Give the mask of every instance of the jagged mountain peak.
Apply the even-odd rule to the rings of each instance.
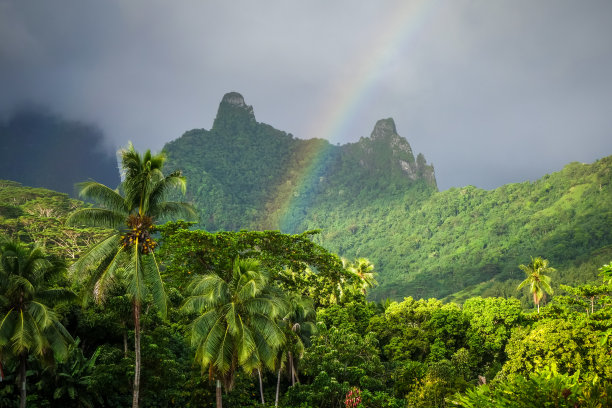
[[[377,121],[372,132],[370,136],[373,140],[377,139],[386,138],[397,135],[397,132],[394,120],[391,117],[386,119],[381,119]]]
[[[243,122],[248,124],[257,122],[256,121],[253,108],[251,105],[247,105],[242,95],[237,92],[229,92],[224,95],[220,103],[216,118],[213,124],[213,129],[230,125],[233,127],[238,123]]]
[[[246,104],[244,98],[240,93],[236,92],[229,92],[224,95],[222,99],[222,103],[225,103],[239,107],[249,108],[253,108],[247,105]]]

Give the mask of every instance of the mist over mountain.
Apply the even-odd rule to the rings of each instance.
[[[102,132],[94,125],[64,119],[43,108],[37,107],[26,107],[16,112],[0,125],[0,179],[10,179],[30,186],[47,188],[75,196],[74,183],[92,179],[114,188],[120,181],[115,151],[106,145]]]

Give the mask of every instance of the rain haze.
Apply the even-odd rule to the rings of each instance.
[[[5,117],[22,104],[40,104],[67,118],[95,123],[100,127],[113,147],[125,146],[130,139],[140,149],[160,150],[165,143],[194,128],[210,129],[223,94],[237,90],[253,108],[257,119],[303,139],[322,137],[341,145],[369,135],[377,119],[393,117],[400,135],[434,164],[440,190],[469,184],[488,189],[507,183],[536,179],[573,161],[588,162],[612,154],[612,1],[523,0],[339,1],[107,1],[57,0],[52,2],[0,0],[0,114]]]

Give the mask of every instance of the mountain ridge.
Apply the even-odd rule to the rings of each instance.
[[[223,96],[211,130],[195,129],[187,132],[164,147],[168,157],[168,169],[180,168],[196,187],[188,188],[188,197],[204,204],[199,225],[210,230],[247,228],[254,229],[280,229],[286,232],[295,232],[295,227],[306,211],[305,206],[297,202],[297,208],[287,208],[296,196],[309,203],[325,191],[338,189],[358,193],[363,186],[356,183],[344,183],[348,178],[379,181],[381,176],[389,179],[384,183],[401,188],[407,188],[421,180],[435,191],[436,185],[434,170],[421,154],[415,158],[408,142],[397,134],[393,119],[385,119],[378,122],[369,138],[362,138],[357,142],[336,147],[323,139],[299,139],[290,134],[256,121],[252,106],[248,105],[240,93],[232,92]],[[201,185],[207,185],[208,191],[197,190]],[[386,188],[380,183],[375,183],[377,189]],[[280,214],[288,210],[294,215]]]
[[[407,140],[398,135],[392,118],[378,120],[370,136],[341,146],[335,146],[322,139],[296,139],[290,134],[256,121],[253,110],[239,93],[230,93],[223,98],[211,130],[192,130],[166,145],[168,169],[181,168],[188,179],[188,196],[200,209],[200,227],[210,230],[277,229],[290,233],[319,229],[321,233],[315,240],[327,248],[349,258],[368,257],[375,265],[381,284],[370,293],[373,298],[446,297],[492,281],[486,288],[488,295],[504,296],[511,292],[520,274],[517,265],[539,255],[549,258],[556,267],[565,267],[579,258],[612,244],[612,190],[609,182],[612,158],[605,158],[590,165],[571,163],[562,170],[532,182],[509,184],[489,191],[470,186],[438,192],[433,168],[421,153],[415,156]]]

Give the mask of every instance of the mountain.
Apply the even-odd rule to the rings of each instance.
[[[114,188],[120,181],[115,151],[105,146],[102,132],[94,126],[85,123],[66,120],[43,109],[37,108],[27,108],[19,111],[5,121],[0,123],[0,179],[10,179],[33,187],[43,187],[73,195],[75,194],[74,184],[88,179],[92,179]]]
[[[380,285],[371,292],[372,298],[433,297],[453,296],[459,300],[464,294],[516,295],[515,287],[522,274],[517,265],[529,262],[530,256],[544,256],[560,271],[556,283],[580,283],[593,276],[581,275],[581,266],[591,259],[609,261],[612,256],[612,189],[610,182],[612,159],[608,157],[591,164],[572,163],[562,170],[534,182],[511,184],[489,191],[470,186],[438,192],[433,168],[420,153],[415,157],[408,142],[398,134],[392,119],[383,119],[377,122],[370,136],[350,144],[335,146],[322,139],[303,140],[256,121],[253,109],[238,92],[224,95],[211,130],[196,129],[167,144],[168,170],[182,169],[188,181],[188,197],[200,210],[200,227],[208,230],[277,229],[290,233],[319,228],[321,233],[316,240],[328,249],[348,258],[368,257],[375,265]]]
[[[303,140],[256,121],[252,107],[247,105],[240,94],[234,92],[224,95],[211,130],[191,130],[178,139],[167,144],[164,149],[168,156],[167,169],[182,169],[188,180],[188,198],[196,202],[200,212],[200,226],[208,230],[237,229],[278,229],[290,233],[298,232],[299,225],[307,219],[311,207],[323,197],[334,196],[339,201],[344,201],[344,197],[357,196],[366,192],[381,194],[415,188],[429,192],[435,191],[436,185],[433,167],[427,164],[423,155],[414,156],[408,142],[397,133],[392,119],[381,120],[376,125],[370,138],[362,138],[359,142],[342,146],[335,146],[322,139]]]

